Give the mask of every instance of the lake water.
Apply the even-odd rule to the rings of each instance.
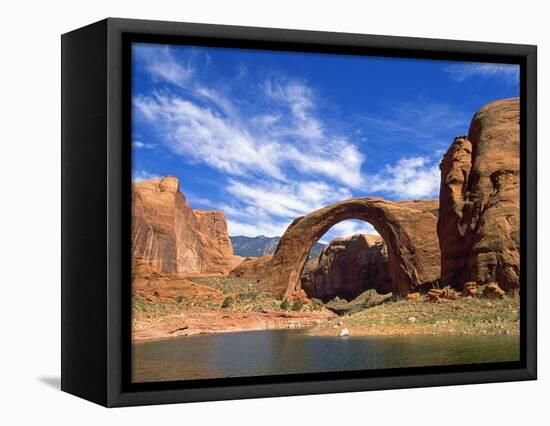
[[[514,361],[519,360],[519,336],[402,336],[380,337],[324,337],[310,336],[299,330],[275,330],[190,336],[137,343],[133,345],[133,381],[138,382],[217,378],[266,375],[407,367]]]

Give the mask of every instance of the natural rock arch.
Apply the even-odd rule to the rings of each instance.
[[[312,247],[331,227],[342,221],[350,219],[359,219],[370,223],[382,237],[387,246],[390,275],[392,279],[394,294],[403,296],[422,285],[434,282],[440,277],[440,254],[436,228],[439,203],[435,200],[425,200],[392,202],[379,198],[354,198],[335,203],[294,220],[284,234],[273,257],[269,263],[264,280],[264,287],[281,297],[291,298],[304,296],[300,282],[300,277]]]

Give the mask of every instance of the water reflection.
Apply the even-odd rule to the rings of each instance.
[[[412,336],[335,338],[331,337],[314,337],[297,330],[280,330],[191,336],[133,344],[133,380],[137,382],[232,377],[389,368],[513,361],[519,360],[519,336]]]

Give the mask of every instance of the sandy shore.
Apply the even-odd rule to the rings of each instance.
[[[310,312],[289,312],[273,311],[241,313],[210,311],[211,312],[170,314],[157,318],[143,318],[134,321],[133,340],[138,341],[202,334],[281,329],[311,328],[337,316],[330,311]]]

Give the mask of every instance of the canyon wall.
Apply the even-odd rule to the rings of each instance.
[[[462,289],[464,283],[473,281],[479,284],[495,282],[504,290],[519,288],[520,259],[519,205],[520,129],[519,123],[520,113],[519,97],[493,102],[481,108],[474,116],[467,136],[456,137],[441,163],[440,211],[437,229],[441,252],[441,275],[443,284]]]
[[[132,257],[149,263],[160,273],[170,274],[195,273],[228,273],[243,259],[233,254],[224,213],[215,211],[194,210],[189,206],[184,195],[180,192],[178,179],[174,177],[166,177],[132,184]]]
[[[374,235],[357,234],[350,237],[336,238],[318,254],[307,262],[301,277],[301,285],[307,296],[317,298],[326,301],[338,296],[350,300],[367,290],[373,289],[380,293],[388,293],[392,291],[392,284],[389,272],[387,249],[381,237]]]

